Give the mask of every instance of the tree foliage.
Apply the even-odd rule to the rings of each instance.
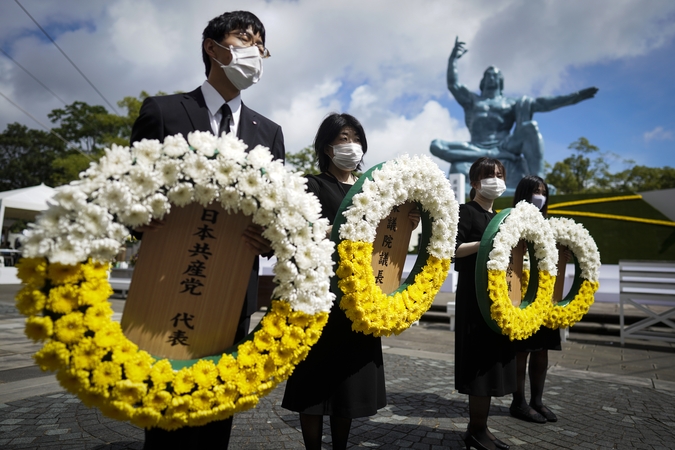
[[[129,145],[132,126],[138,116],[142,102],[149,94],[143,90],[139,97],[128,96],[118,102],[118,106],[127,110],[125,115],[110,114],[103,106],[77,101],[62,108],[53,110],[48,116],[56,126],[52,129],[53,133],[32,129],[17,123],[10,124],[0,135],[0,191],[32,186],[42,183],[52,186],[62,185],[78,178],[79,173],[102,155],[103,149],[113,144]],[[64,138],[68,143],[63,142],[56,134]],[[156,95],[165,95],[162,91]]]
[[[8,125],[6,129],[0,136],[0,191],[16,189],[37,185],[44,183],[53,186],[57,184],[56,179],[62,175],[51,166],[54,160],[67,154],[65,143],[53,134],[39,130],[30,129],[23,125],[16,123]]]
[[[314,151],[313,146],[308,146],[295,153],[290,153],[286,155],[286,163],[305,175],[312,174],[319,174],[320,171],[316,162],[316,157]]]
[[[629,166],[626,170],[611,174],[608,160],[616,159],[617,155],[607,152],[603,152],[584,137],[580,138],[567,147],[576,152],[562,161],[556,162],[548,172],[546,178],[547,183],[555,187],[558,194],[599,193],[605,193],[612,192],[623,193],[675,188],[675,169],[667,166],[659,168],[636,166],[633,161],[627,160],[621,161]]]

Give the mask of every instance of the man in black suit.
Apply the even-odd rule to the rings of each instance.
[[[139,116],[132,129],[131,143],[149,138],[163,141],[166,136],[181,134],[185,137],[192,131],[208,131],[218,135],[224,132],[234,132],[251,149],[258,145],[268,147],[275,159],[284,159],[285,151],[281,127],[263,116],[245,106],[241,100],[240,92],[258,81],[262,73],[262,60],[270,56],[265,46],[265,28],[254,14],[244,11],[227,12],[211,20],[203,32],[202,52],[207,79],[200,87],[189,93],[147,98],[142,105]],[[224,421],[215,422],[199,427],[188,427],[169,432],[156,428],[146,430],[145,448],[195,448],[227,448],[232,422],[231,418]],[[258,257],[252,270],[235,340],[241,340],[248,332],[250,317],[257,309]],[[270,253],[269,243],[261,236],[262,229],[252,224],[242,237],[257,254]]]

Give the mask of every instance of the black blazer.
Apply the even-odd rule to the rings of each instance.
[[[131,136],[131,143],[144,139],[156,139],[162,142],[166,136],[180,134],[187,138],[188,133],[194,131],[207,131],[212,133],[208,111],[201,89],[197,88],[193,91],[186,93],[146,98],[141,107],[139,116],[133,126]],[[242,102],[237,136],[247,144],[249,150],[261,145],[269,148],[274,158],[284,160],[285,156],[285,150],[282,131],[280,126],[270,120],[247,107]],[[243,306],[242,315],[248,317],[257,310],[259,259],[255,258],[250,277],[245,301]]]

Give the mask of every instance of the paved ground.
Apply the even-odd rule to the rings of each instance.
[[[675,449],[675,344],[631,340],[621,347],[611,329],[592,334],[575,332],[573,328],[562,352],[551,352],[545,403],[559,415],[559,422],[541,425],[522,422],[508,415],[510,396],[493,400],[489,424],[495,435],[516,449],[557,448],[582,449]],[[454,333],[450,332],[447,324],[423,322],[394,338],[383,339],[388,400],[388,406],[372,417],[353,421],[350,442],[354,448],[409,449],[463,448],[461,433],[465,430],[468,416],[466,396],[455,393],[453,372]],[[51,374],[44,374],[34,365],[30,356],[38,348],[23,336],[23,319],[12,306],[14,287],[0,286],[0,448],[7,449],[142,449],[143,431],[133,426],[105,418],[97,410],[87,408],[75,397],[64,392]],[[297,415],[280,408],[283,385],[262,400],[256,409],[236,415],[230,449],[278,448],[303,448]],[[594,305],[593,310],[612,315],[617,309],[612,305]],[[113,300],[114,310],[121,312],[124,301]],[[324,448],[331,448],[327,433]]]

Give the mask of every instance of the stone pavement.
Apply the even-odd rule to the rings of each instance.
[[[545,402],[559,417],[559,422],[540,425],[513,419],[508,412],[511,396],[493,399],[489,423],[494,434],[515,449],[558,448],[581,449],[675,449],[675,345],[631,340],[622,348],[618,343],[618,335],[578,333],[573,328],[562,352],[550,352]],[[447,324],[422,322],[396,337],[383,339],[388,405],[374,416],[353,421],[350,443],[353,448],[426,449],[464,448],[461,437],[468,420],[467,397],[454,391],[454,336]],[[98,410],[85,407],[75,396],[65,393],[52,375],[43,373],[34,365],[30,356],[38,347],[23,336],[23,319],[11,305],[15,287],[0,286],[0,449],[141,449],[144,431],[134,426],[106,418]],[[282,384],[254,408],[235,416],[230,449],[265,449],[303,448],[298,416],[279,407],[284,390]],[[329,426],[325,423],[324,449],[331,448]],[[112,300],[114,310],[121,312],[123,300]],[[609,308],[599,304],[593,308]]]

